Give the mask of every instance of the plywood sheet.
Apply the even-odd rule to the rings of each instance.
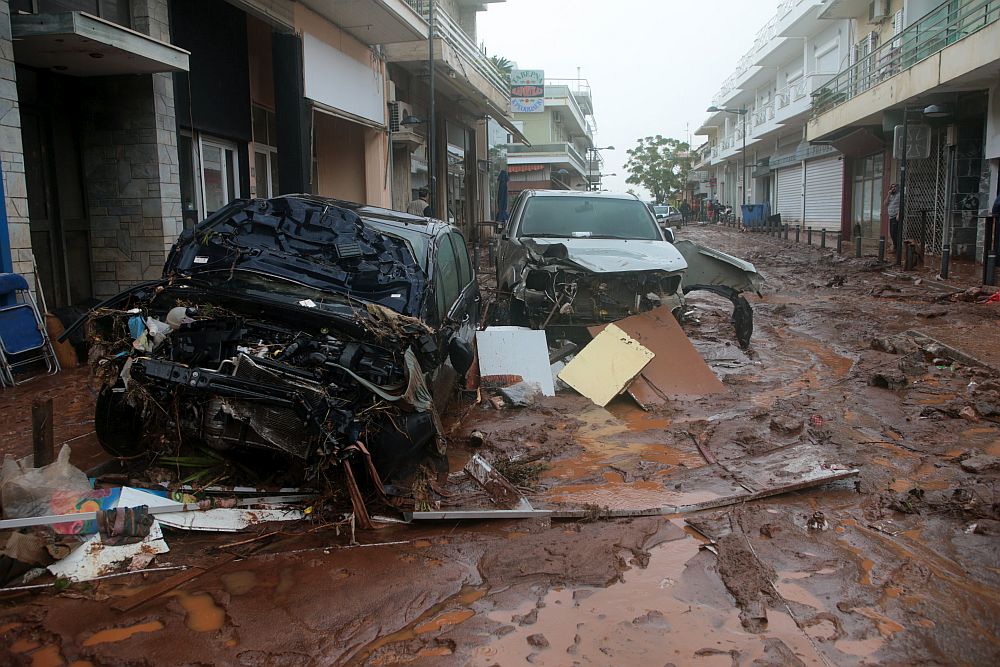
[[[672,398],[702,396],[725,392],[725,387],[688,338],[667,305],[617,322],[616,326],[654,353],[655,357],[643,370],[641,374],[628,388],[628,393],[646,410],[662,407]],[[589,329],[594,336],[605,327],[600,326]]]
[[[614,324],[610,324],[593,339],[558,375],[561,380],[583,395],[602,407],[622,392],[655,357],[653,353]]]
[[[480,373],[485,383],[492,377],[499,376],[519,377],[527,382],[538,383],[544,396],[555,396],[555,390],[548,357],[548,348],[544,331],[512,326],[489,327],[477,333],[477,344],[479,359]]]

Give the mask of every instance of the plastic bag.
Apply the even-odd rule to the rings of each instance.
[[[59,513],[66,505],[66,499],[79,497],[91,491],[91,485],[85,473],[69,463],[71,451],[68,445],[64,445],[54,463],[40,468],[32,467],[32,457],[19,460],[7,457],[0,472],[0,495],[4,518],[24,518],[42,516]]]
[[[531,406],[542,393],[540,385],[536,383],[523,381],[507,387],[500,388],[500,392],[505,399],[513,405],[523,407]]]

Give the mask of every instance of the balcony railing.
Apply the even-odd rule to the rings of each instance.
[[[440,3],[435,2],[435,18],[434,35],[444,40],[453,49],[493,86],[505,97],[509,95],[510,84],[488,57],[474,42],[469,34],[450,16],[442,9]],[[423,17],[425,21],[429,21],[429,14],[430,2],[436,0],[404,0],[407,4]]]
[[[585,171],[588,161],[584,159],[573,144],[566,142],[561,143],[541,144],[534,144],[530,146],[516,145],[512,145],[508,146],[508,157],[524,157],[539,154],[564,154],[577,164],[581,171]]]
[[[955,8],[951,1],[942,4],[860,60],[838,74],[826,85],[812,93],[814,113],[820,114],[854,98],[882,82],[912,67],[925,59],[938,53],[948,46],[990,25],[1000,19],[1000,0],[973,0]]]
[[[734,72],[724,81],[718,92],[712,99],[713,105],[721,105],[732,90],[737,82],[747,71],[751,67],[757,56],[777,35],[780,24],[798,5],[809,0],[782,0],[779,4],[775,13],[769,21],[757,32],[752,46],[748,52],[741,57]]]

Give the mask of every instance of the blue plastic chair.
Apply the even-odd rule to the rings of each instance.
[[[15,372],[20,368],[43,362],[48,374],[54,374],[60,370],[58,360],[26,280],[20,274],[4,273],[0,275],[0,304],[12,304],[0,307],[0,384],[12,386],[31,379],[32,375],[20,381],[15,380]]]

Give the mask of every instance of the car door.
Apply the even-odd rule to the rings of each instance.
[[[471,348],[478,322],[479,303],[480,299],[478,285],[464,238],[459,231],[453,228],[447,228],[434,239],[434,291],[438,325],[437,342],[443,358],[434,378],[432,392],[439,409],[444,409],[458,376],[450,357],[454,339],[461,341]]]
[[[511,288],[511,279],[519,273],[519,269],[511,266],[517,263],[523,253],[521,252],[515,236],[521,214],[528,196],[522,192],[513,203],[511,216],[501,231],[498,243],[496,257],[496,267],[497,289],[502,290]]]

